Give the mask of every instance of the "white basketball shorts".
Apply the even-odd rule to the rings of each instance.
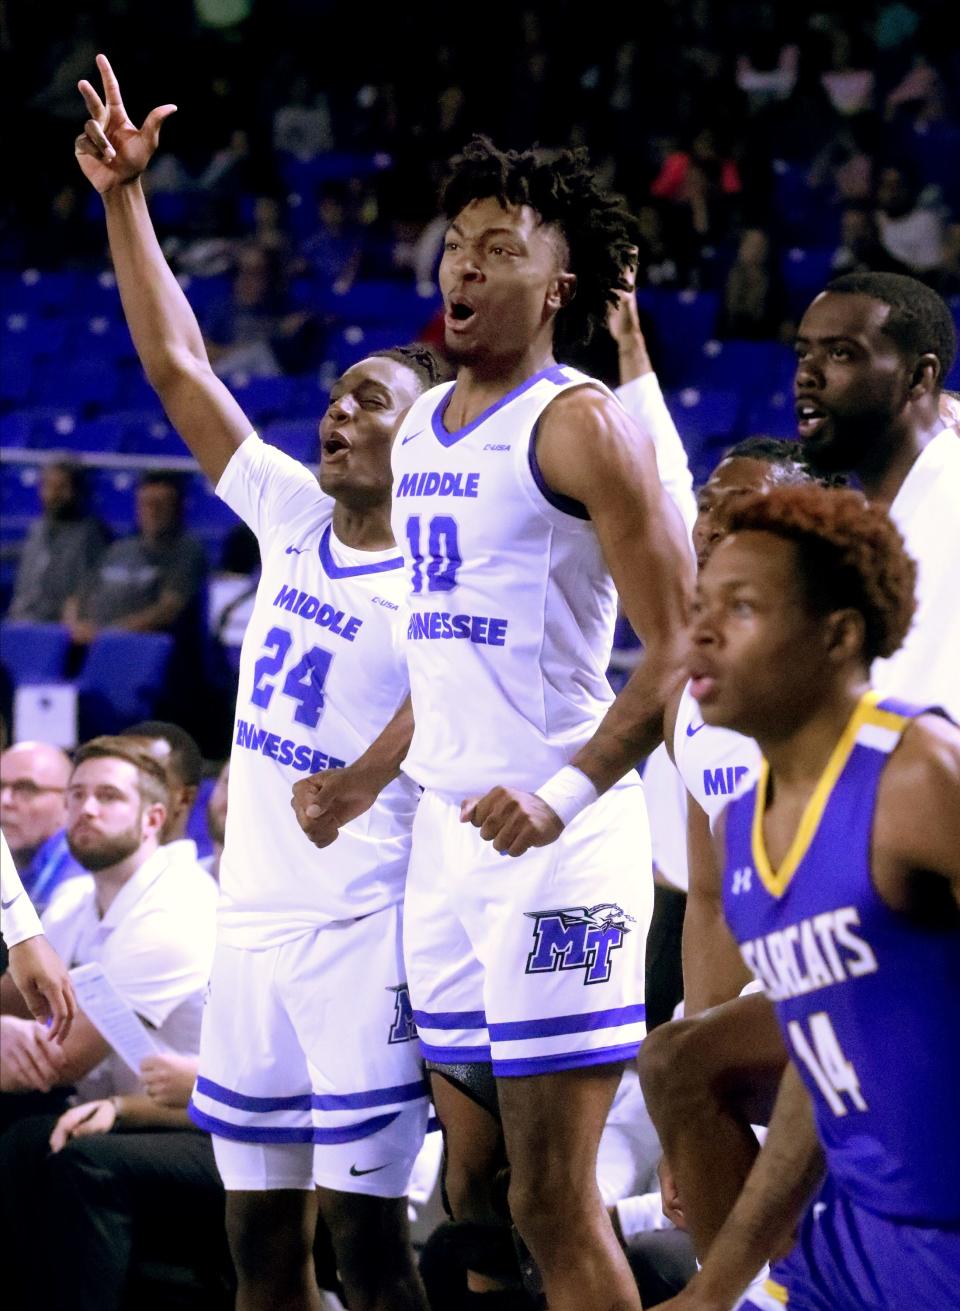
[[[202,1029],[199,1075],[189,1109],[192,1121],[212,1134],[217,1164],[227,1190],[311,1189],[315,1184],[338,1191],[388,1197],[404,1197],[425,1130],[429,1105],[402,961],[402,912],[397,905],[356,920],[334,922],[274,948],[256,950],[217,945]]]
[[[650,840],[642,788],[639,781],[610,790],[577,816],[554,843],[513,858],[499,855],[474,826],[460,821],[460,800],[429,790],[422,797],[415,820],[405,903],[405,953],[414,1015],[425,1057],[438,1062],[491,1062],[496,1076],[532,1075],[634,1058],[645,1032],[644,956],[653,900]]]

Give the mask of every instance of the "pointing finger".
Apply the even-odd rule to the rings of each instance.
[[[78,89],[81,94],[88,112],[92,118],[101,123],[106,123],[108,116],[108,110],[91,84],[85,80],[81,80],[78,84]]]
[[[104,90],[106,105],[110,108],[125,113],[117,79],[106,56],[98,53],[96,60],[98,68],[101,74]]]

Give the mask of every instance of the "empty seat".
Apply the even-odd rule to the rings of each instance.
[[[56,681],[65,675],[71,643],[70,633],[65,626],[54,624],[36,624],[6,621],[0,624],[0,663],[7,671],[14,685]]]
[[[148,634],[106,630],[98,635],[92,643],[78,681],[78,725],[81,740],[103,733],[115,733],[137,721],[156,717],[166,695],[166,677],[174,646],[174,639],[168,634]]]
[[[29,447],[41,449],[71,449],[71,441],[78,424],[77,414],[70,408],[56,406],[43,406],[14,411],[0,417],[0,439],[4,447]]]
[[[316,462],[319,456],[318,424],[315,419],[304,418],[270,423],[264,427],[261,435],[263,439],[277,446],[293,457],[307,463]]]
[[[792,390],[781,389],[759,397],[747,406],[742,427],[745,435],[763,435],[783,439],[794,439],[797,435],[797,428]]]

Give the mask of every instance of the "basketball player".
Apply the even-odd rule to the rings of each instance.
[[[919,696],[960,716],[960,693],[955,671],[960,661],[960,610],[955,603],[956,560],[960,557],[960,444],[941,416],[942,383],[952,367],[956,343],[950,312],[941,298],[925,285],[901,275],[859,274],[836,279],[809,307],[798,329],[795,389],[799,431],[806,458],[823,473],[854,472],[871,498],[887,506],[918,566],[917,613],[904,645],[892,658],[879,660],[872,677],[883,693],[902,697]],[[719,912],[719,874],[714,868],[712,892],[702,885],[714,908],[698,934],[696,911],[686,933],[685,958],[700,960],[699,1002],[714,1008],[694,1024],[662,1026],[645,1046],[640,1063],[645,1095],[671,1165],[698,1252],[705,1252],[728,1214],[754,1161],[758,1145],[748,1125],[761,1122],[780,1075],[775,1053],[786,1059],[771,1009],[762,996],[736,998],[738,972]],[[727,966],[708,978],[715,963],[723,961]],[[701,869],[711,868],[707,851]]]
[[[754,737],[764,754],[758,783],[728,806],[722,821],[724,908],[745,960],[772,999],[791,1059],[763,1151],[742,1195],[689,1289],[668,1305],[675,1309],[730,1308],[746,1283],[744,1264],[758,1266],[771,1246],[786,1245],[825,1163],[827,1178],[802,1220],[794,1251],[774,1269],[767,1298],[745,1304],[805,1311],[895,1311],[906,1306],[951,1311],[960,1281],[960,1128],[955,1105],[960,997],[960,731],[943,717],[870,690],[870,663],[894,655],[911,625],[915,568],[887,515],[854,492],[807,487],[781,488],[746,499],[730,511],[730,531],[702,572],[692,633],[691,673],[704,720]],[[811,1107],[822,1156],[802,1158]]]
[[[221,496],[258,535],[263,573],[242,650],[225,843],[221,864],[218,944],[202,1035],[200,1073],[190,1110],[195,1123],[210,1132],[227,1193],[227,1226],[243,1310],[320,1307],[311,1254],[318,1207],[329,1228],[349,1305],[367,1311],[426,1307],[407,1238],[404,1194],[426,1125],[427,1096],[407,995],[401,943],[401,902],[417,789],[408,778],[390,782],[364,819],[343,828],[327,852],[317,855],[289,812],[290,787],[297,775],[355,762],[404,702],[409,688],[396,630],[405,592],[402,562],[390,532],[390,441],[400,414],[439,376],[428,352],[397,350],[371,356],[346,371],[334,386],[320,428],[321,480],[253,434],[250,423],[209,367],[196,321],[156,242],[139,179],[157,145],[160,124],[174,107],[154,109],[138,132],[127,118],[110,64],[100,55],[105,104],[87,81],[79,84],[91,117],[75,146],[80,166],[104,199],[111,250],[127,320],[141,360],[170,417]]]
[[[487,1180],[471,1165],[472,1121],[492,1066],[511,1171],[509,1201],[513,1220],[537,1261],[551,1311],[638,1307],[637,1293],[596,1188],[596,1147],[624,1062],[636,1054],[643,1032],[643,949],[652,903],[649,844],[640,783],[626,772],[660,740],[665,699],[680,673],[680,635],[691,571],[682,522],[660,487],[653,450],[606,388],[556,361],[556,351],[602,322],[630,249],[631,222],[613,198],[603,195],[580,154],[503,153],[478,138],[454,164],[443,202],[450,222],[440,272],[447,349],[460,368],[456,383],[417,398],[394,442],[394,529],[410,573],[407,652],[416,729],[403,770],[426,789],[417,816],[407,895],[406,958],[419,1035],[435,1073],[434,1099],[446,1132],[448,1193],[456,1219],[488,1218]],[[617,593],[645,648],[645,659],[614,703],[606,681]],[[313,803],[318,814],[336,812],[321,782]]]

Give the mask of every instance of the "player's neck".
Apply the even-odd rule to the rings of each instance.
[[[811,790],[816,786],[842,734],[869,685],[867,678],[855,678],[837,685],[819,700],[814,715],[799,715],[793,722],[779,726],[777,731],[759,734],[757,738],[762,754],[769,764],[771,785],[788,791]]]
[[[855,471],[869,500],[886,505],[892,503],[921,452],[944,425],[937,412],[924,415],[921,423],[909,423],[890,437],[886,443],[878,443],[862,466]]]
[[[444,416],[444,423],[448,431],[455,432],[467,426],[487,410],[532,377],[556,363],[551,343],[545,344],[537,342],[521,355],[513,357],[499,357],[482,361],[471,361],[460,366],[450,401]]]
[[[337,501],[332,518],[332,528],[338,540],[344,545],[357,550],[376,551],[387,550],[396,545],[391,526],[389,503],[364,509],[351,508]]]

